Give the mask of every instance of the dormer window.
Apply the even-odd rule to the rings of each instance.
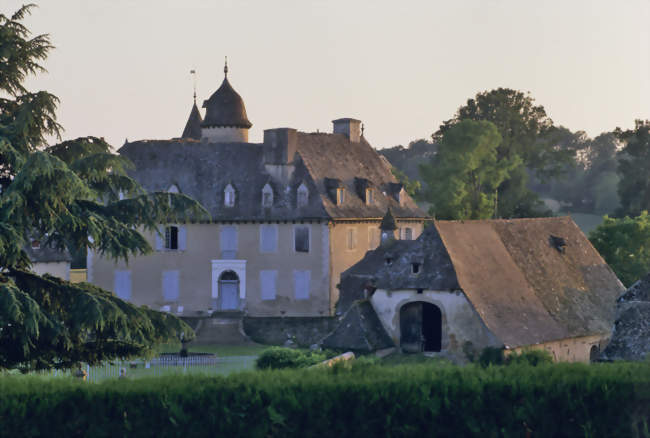
[[[272,207],[273,203],[273,191],[270,185],[267,183],[264,187],[262,191],[262,206],[266,208]]]
[[[308,203],[308,199],[309,193],[307,187],[303,184],[305,183],[301,183],[297,190],[297,206],[299,207],[306,206]]]
[[[393,260],[392,259],[391,257],[386,257],[385,260],[385,264],[388,265],[392,265]]]
[[[374,190],[372,189],[366,189],[366,195],[365,197],[367,206],[368,205],[373,205],[374,203]]]
[[[225,189],[224,192],[224,203],[225,207],[234,207],[236,198],[235,190],[231,184],[228,184]]]
[[[180,191],[178,187],[174,184],[173,184],[168,188],[167,192],[170,193],[180,193]]]
[[[336,191],[336,197],[337,205],[342,205],[345,201],[345,188],[337,188]]]
[[[411,273],[415,275],[419,274],[421,270],[421,264],[416,262],[415,262],[411,264]]]
[[[397,196],[397,200],[400,205],[403,205],[406,199],[406,192],[403,188],[398,192]]]
[[[34,239],[34,240],[31,241],[31,247],[33,250],[37,250],[40,249],[41,245],[39,240]]]

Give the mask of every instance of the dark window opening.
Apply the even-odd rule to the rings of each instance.
[[[598,361],[600,353],[599,347],[597,345],[593,345],[590,350],[589,358],[591,363],[596,362]]]
[[[440,308],[433,304],[424,302],[414,302],[404,305],[400,310],[400,346],[404,352],[419,352],[423,351],[436,352],[441,351],[442,341],[442,316]]]
[[[294,243],[294,247],[296,252],[309,252],[309,227],[296,227],[295,230]]]
[[[392,263],[392,258],[388,257],[385,260],[386,265],[391,265]]]
[[[412,263],[412,274],[418,274],[420,271],[420,263]]]
[[[171,227],[166,227],[165,232],[165,248],[174,250],[178,249],[178,227],[174,226],[169,226]]]
[[[565,247],[567,246],[567,243],[565,239],[561,237],[557,236],[551,235],[549,241],[550,239],[550,244],[558,251],[562,253],[566,252],[565,251]]]
[[[38,240],[32,240],[31,245],[32,249],[40,249],[40,241]]]
[[[423,294],[423,289],[419,288],[421,289],[417,289],[417,294]]]

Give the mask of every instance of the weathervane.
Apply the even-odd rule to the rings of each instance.
[[[363,123],[361,125],[361,136],[363,136],[364,135],[365,127]]]
[[[193,78],[193,95],[195,105],[196,103],[196,96],[197,98],[196,90],[197,86],[196,79],[196,71],[195,69],[191,69],[190,72]]]
[[[225,56],[224,73],[227,78],[228,71],[227,56]]]

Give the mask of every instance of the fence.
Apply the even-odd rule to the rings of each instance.
[[[231,356],[217,357],[213,355],[181,357],[177,355],[162,355],[149,360],[113,361],[94,366],[87,366],[83,368],[87,374],[86,381],[94,383],[109,379],[119,378],[121,369],[125,369],[125,378],[132,378],[151,377],[167,375],[192,373],[199,374],[225,375],[235,372],[253,369],[257,356]],[[52,370],[46,374],[55,377],[72,376],[74,371],[67,370]]]

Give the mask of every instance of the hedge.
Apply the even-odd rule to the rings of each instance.
[[[349,368],[286,370],[250,372],[223,377],[171,377],[124,380],[93,384],[63,379],[10,376],[0,377],[0,437],[65,436],[120,437],[124,436],[243,437],[280,436],[284,437],[467,436],[648,436],[648,420],[650,416],[650,366],[646,364],[564,364],[531,366],[517,365],[502,367],[414,365],[387,367],[361,361]]]

